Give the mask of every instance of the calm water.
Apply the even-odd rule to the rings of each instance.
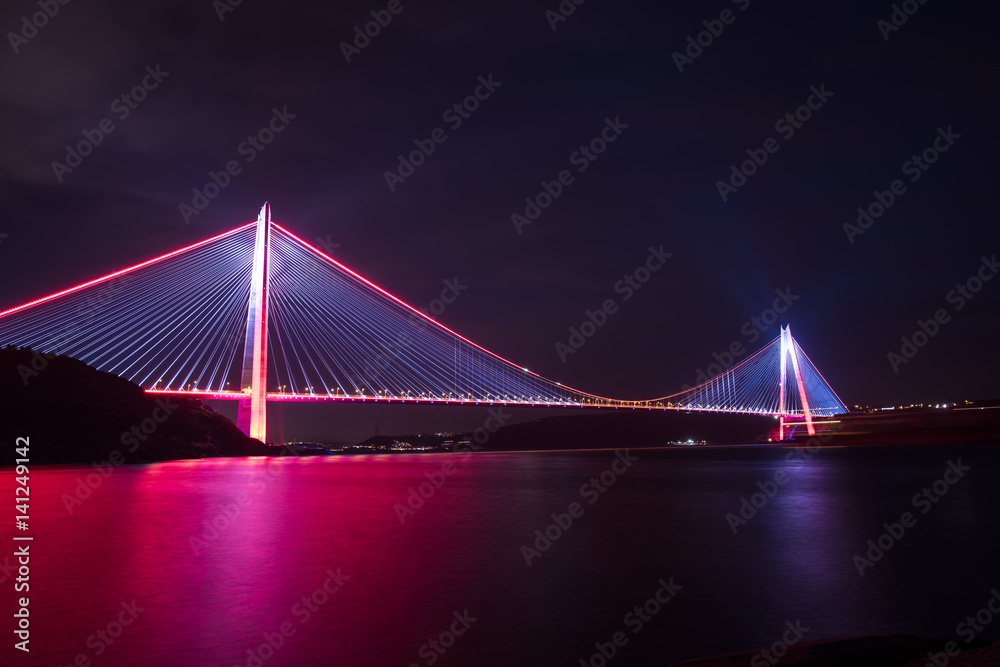
[[[620,630],[626,640],[609,665],[660,664],[707,654],[767,646],[781,638],[787,620],[808,628],[803,640],[895,632],[954,639],[958,622],[981,609],[1000,582],[1000,457],[994,447],[824,449],[806,462],[786,463],[787,449],[751,447],[631,451],[638,458],[602,493],[580,487],[611,468],[617,454],[609,451],[207,460],[121,467],[69,514],[62,494],[74,494],[81,466],[31,470],[31,652],[16,664],[69,665],[82,653],[94,665],[577,665]],[[861,577],[852,558],[908,510],[917,522]],[[763,483],[784,471],[788,480],[734,536],[726,518]],[[521,549],[575,501],[582,514],[528,567]],[[393,507],[447,462],[455,468],[423,506],[400,521]],[[972,469],[937,486],[948,491],[923,514],[910,500],[958,461]],[[644,619],[625,616],[672,580],[676,587],[668,604],[650,603]],[[13,605],[8,576],[1,602],[6,620]],[[1000,616],[977,637],[1000,638]],[[13,655],[8,619],[2,655]],[[11,545],[9,521],[1,536]]]

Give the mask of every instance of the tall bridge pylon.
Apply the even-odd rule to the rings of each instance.
[[[269,251],[271,224],[269,203],[264,203],[257,220],[243,361],[241,387],[250,396],[239,400],[237,426],[247,435],[265,442],[266,434],[267,347],[268,312]]]
[[[780,422],[779,431],[779,440],[784,440],[784,419],[787,414],[786,403],[786,395],[787,359],[791,358],[795,384],[798,390],[802,412],[807,425],[807,429],[810,436],[815,435],[815,429],[812,422],[812,416],[796,352],[796,347],[790,333],[790,325],[786,325],[780,329],[780,345],[781,365],[779,387],[780,404],[779,413]]]

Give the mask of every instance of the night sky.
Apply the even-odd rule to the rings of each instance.
[[[602,395],[643,399],[679,391],[735,342],[752,353],[778,334],[777,324],[752,335],[753,324],[783,292],[795,298],[781,318],[847,405],[996,397],[999,279],[986,281],[970,300],[950,291],[977,275],[993,277],[1000,244],[996,230],[997,131],[996,36],[985,3],[906,2],[906,22],[894,29],[890,2],[778,3],[748,0],[687,3],[587,1],[556,21],[557,1],[488,3],[389,2],[381,0],[317,3],[244,0],[234,7],[213,2],[69,2],[40,29],[24,28],[22,18],[40,11],[35,1],[13,0],[0,13],[6,52],[0,59],[4,137],[0,167],[0,308],[9,307],[255,220],[266,199],[276,221],[309,241],[321,238],[333,256],[416,307],[427,307],[452,280],[466,287],[438,319],[482,345],[549,378]],[[555,345],[609,297],[619,308],[584,346],[561,361]],[[946,320],[914,357],[894,368],[887,357],[941,308]],[[627,302],[614,286],[661,247],[672,255]],[[240,172],[188,222],[182,209],[231,160]],[[439,128],[446,139],[403,181],[385,176]],[[561,193],[528,225],[511,220],[566,169]],[[71,172],[57,166],[86,133],[102,140]],[[865,229],[844,229],[878,199],[895,201]],[[354,29],[373,21],[372,12],[392,21],[356,50]],[[734,188],[718,186],[755,155],[762,163]],[[282,130],[259,150],[244,142],[272,122]],[[600,154],[575,153],[602,134],[613,139]],[[463,118],[452,108],[479,90],[474,109]],[[120,100],[145,79],[142,102]]]

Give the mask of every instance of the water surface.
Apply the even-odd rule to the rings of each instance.
[[[31,577],[32,651],[26,664],[69,665],[81,653],[95,665],[258,665],[411,665],[579,665],[621,630],[625,641],[609,665],[645,665],[769,645],[783,636],[787,620],[807,628],[803,640],[896,632],[955,639],[957,623],[983,606],[1000,580],[1000,496],[996,486],[1000,462],[995,447],[830,448],[803,460],[787,461],[788,448],[757,447],[632,450],[629,466],[613,451],[399,455],[279,459],[254,458],[183,461],[118,468],[69,513],[67,502],[90,471],[80,466],[31,469]],[[906,511],[916,522],[862,577],[853,559]],[[522,548],[576,502],[578,517],[528,565]],[[923,515],[912,499],[959,460],[969,468]],[[785,482],[735,534],[727,517],[777,474]],[[662,581],[675,586],[673,597],[640,623],[634,610],[655,596]],[[423,482],[426,499],[413,513],[400,510]],[[117,632],[118,619],[131,621],[109,645],[96,632]],[[1000,618],[977,637],[1000,637]],[[603,474],[610,487],[580,489]],[[4,594],[2,604],[12,609],[12,594]]]

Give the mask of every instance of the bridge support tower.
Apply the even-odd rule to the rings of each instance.
[[[786,388],[786,377],[787,367],[786,360],[790,357],[794,374],[794,379],[798,389],[804,417],[809,435],[815,435],[815,430],[794,344],[790,331],[790,325],[781,328],[780,349],[781,358],[780,363],[779,398],[779,440],[784,440],[786,408],[785,394]]]
[[[269,246],[271,221],[269,204],[265,203],[260,212],[257,223],[249,302],[241,385],[241,389],[247,396],[239,401],[237,425],[244,433],[266,443],[267,344],[267,325]]]

